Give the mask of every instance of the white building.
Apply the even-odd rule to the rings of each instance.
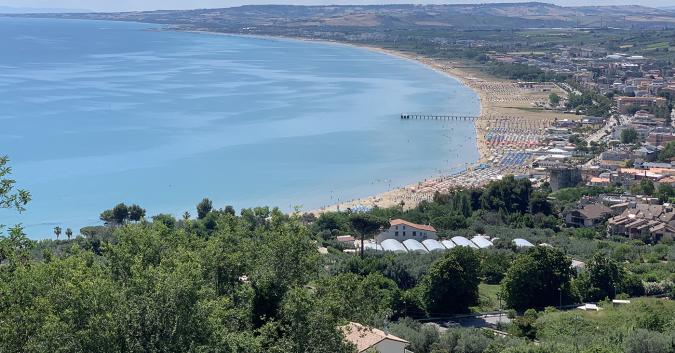
[[[377,242],[380,243],[388,239],[394,239],[400,242],[410,239],[416,240],[420,242],[427,239],[437,239],[436,231],[435,228],[429,225],[423,225],[417,224],[400,219],[395,219],[390,221],[390,228],[385,230],[376,237]]]
[[[364,352],[370,349],[374,349],[379,353],[411,353],[405,349],[409,342],[401,338],[388,334],[381,330],[375,328],[367,327],[357,323],[352,322],[347,325],[340,328],[346,340],[355,345],[358,353]]]

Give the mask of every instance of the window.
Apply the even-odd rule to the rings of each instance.
[[[395,226],[395,229],[398,230],[398,226]]]
[[[402,235],[405,236],[406,236],[406,232],[404,230]]]
[[[395,231],[395,236],[398,237],[399,236],[399,232],[397,231]]]
[[[412,234],[413,237],[416,236],[416,231],[413,231]]]

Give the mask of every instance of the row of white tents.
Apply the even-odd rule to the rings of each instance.
[[[448,250],[458,246],[464,246],[476,249],[481,249],[488,248],[493,246],[493,239],[483,235],[477,235],[470,239],[460,236],[456,236],[450,239],[440,241],[433,239],[427,239],[420,242],[413,239],[408,239],[401,242],[395,239],[388,239],[378,243],[371,242],[364,245],[367,250],[382,251],[387,251],[399,253],[423,253]],[[532,247],[535,245],[524,239],[519,238],[512,240],[517,247]]]

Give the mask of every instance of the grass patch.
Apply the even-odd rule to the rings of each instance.
[[[499,310],[499,301],[498,294],[500,289],[500,285],[493,285],[482,283],[479,286],[479,303],[477,306],[471,307],[471,312],[481,312],[494,311]]]

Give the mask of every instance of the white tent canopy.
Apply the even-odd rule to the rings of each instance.
[[[444,240],[440,243],[447,249],[451,249],[455,247],[457,245],[450,240]]]
[[[477,249],[479,247],[468,239],[464,237],[458,236],[456,236],[451,239],[453,243],[454,243],[459,246],[464,246],[473,248]]]
[[[518,247],[533,247],[534,245],[532,243],[527,240],[521,238],[517,238],[513,240],[513,243]]]
[[[478,235],[474,236],[471,240],[477,247],[482,249],[492,247],[493,243],[484,236]]]
[[[428,251],[420,242],[414,239],[408,239],[403,241],[403,245],[406,247],[409,252],[412,252],[427,253]]]
[[[422,241],[422,243],[426,248],[429,251],[442,251],[446,249],[441,243],[434,239],[427,239]]]
[[[388,251],[402,253],[408,252],[408,251],[405,246],[398,241],[394,239],[388,239],[383,241],[382,241],[380,245],[384,251]]]

